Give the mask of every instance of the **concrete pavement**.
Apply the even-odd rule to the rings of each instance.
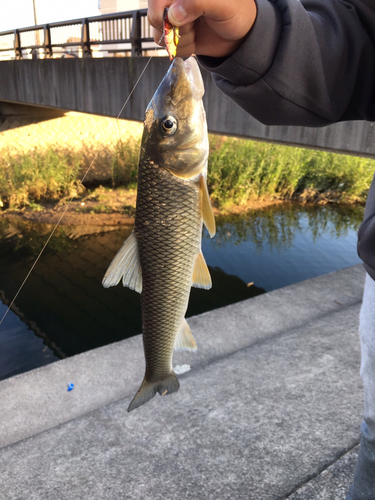
[[[128,414],[126,408],[142,381],[144,362],[140,336],[85,353],[0,382],[0,496],[6,500],[147,499],[192,499],[307,500],[344,499],[354,471],[362,417],[362,384],[359,374],[360,355],[357,328],[364,281],[364,268],[359,265],[272,292],[189,319],[189,323],[198,344],[198,353],[176,353],[174,366],[191,365],[191,370],[180,376],[181,388],[177,394],[162,398],[157,396],[144,406]],[[73,391],[67,392],[69,382],[76,384]]]

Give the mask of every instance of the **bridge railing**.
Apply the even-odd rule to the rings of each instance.
[[[76,57],[89,57],[97,55],[100,57],[105,52],[116,53],[120,52],[135,56],[144,55],[147,50],[159,48],[154,42],[151,32],[151,28],[147,19],[147,9],[105,15],[35,26],[0,32],[0,59],[20,59],[32,57],[39,58],[48,58],[72,55]]]

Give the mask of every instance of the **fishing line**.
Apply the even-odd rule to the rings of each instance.
[[[116,123],[118,135],[118,137],[122,145],[121,135],[119,125],[119,118],[121,114],[128,102],[139,82],[147,68],[151,60],[154,56],[154,54],[152,54],[149,59],[132,89],[130,93],[124,103],[121,109],[116,118]]]
[[[120,111],[118,114],[116,119],[118,120],[122,112],[129,100],[134,91],[143,75],[147,68],[151,60],[154,56],[154,55],[155,54],[151,55],[149,59],[141,73],[134,86],[125,102]]]
[[[14,297],[10,303],[6,311],[0,321],[0,326],[4,320],[15,301],[22,289],[32,272],[40,258],[48,244],[58,227],[60,223],[67,211],[75,195],[73,195],[68,202],[64,210],[53,229],[50,234],[41,250],[22,283]],[[83,184],[84,180],[98,156],[99,152],[97,152],[94,158],[79,183],[77,187],[77,193],[79,189]]]
[[[0,325],[2,324],[7,315],[24,286],[32,272],[42,255],[48,244],[56,231],[67,211],[73,200],[75,196],[74,194],[68,202],[63,212],[47,239],[44,245],[19,288],[4,314],[0,320]],[[142,77],[154,55],[153,53],[149,59],[132,89],[130,93],[126,99],[121,109],[116,118],[117,128],[118,126],[118,120],[121,114]],[[77,192],[82,185],[85,179],[97,158],[99,154],[99,150],[90,164],[84,175],[80,181],[77,187]]]

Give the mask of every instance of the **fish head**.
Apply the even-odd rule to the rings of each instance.
[[[198,64],[193,56],[185,61],[177,56],[173,62],[154,95],[146,110],[141,150],[141,157],[151,159],[156,165],[169,171],[180,178],[191,179],[206,169],[208,154],[208,137],[206,119],[202,98],[204,93],[204,85]]]

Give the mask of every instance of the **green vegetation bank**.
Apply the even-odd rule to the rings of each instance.
[[[214,205],[220,209],[229,210],[234,206],[249,206],[258,201],[291,200],[306,202],[364,203],[375,169],[375,160],[371,159],[248,140],[211,135],[208,175],[208,186]],[[71,153],[67,150],[57,148],[42,152],[37,150],[30,154],[8,155],[0,158],[0,206],[4,209],[16,209],[28,206],[38,208],[44,203],[55,202],[78,194],[79,180],[93,161],[96,151]],[[100,162],[105,160],[108,164],[108,186],[134,188],[136,184],[138,157],[140,142],[133,139],[126,142],[119,141],[113,151],[102,151],[95,161]]]

